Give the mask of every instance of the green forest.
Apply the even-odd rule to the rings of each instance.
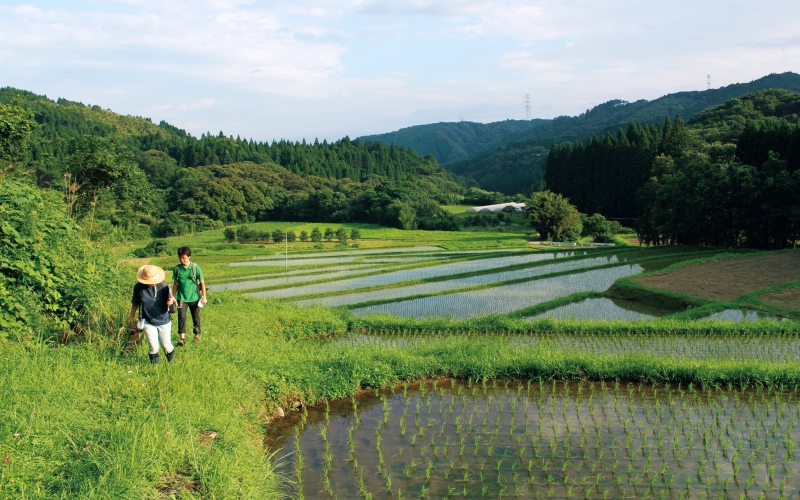
[[[678,115],[673,122],[668,118],[661,127],[631,123],[626,130],[590,138],[587,143],[577,142],[554,145],[549,154],[545,178],[548,188],[568,198],[582,213],[602,213],[609,218],[634,219],[642,242],[648,244],[670,243],[736,247],[779,248],[794,246],[800,235],[800,94],[781,90],[768,90],[745,95],[698,114],[686,124]]]
[[[423,155],[433,154],[438,161],[449,169],[457,170],[455,164],[482,156],[489,156],[484,165],[493,165],[492,156],[511,143],[521,143],[529,147],[542,146],[549,148],[553,140],[564,141],[586,140],[592,134],[598,134],[607,130],[616,131],[616,126],[632,121],[638,123],[663,123],[664,119],[679,114],[685,119],[689,119],[701,111],[752,92],[775,88],[800,92],[800,75],[790,72],[779,74],[771,74],[748,83],[738,83],[710,90],[672,93],[650,101],[643,99],[632,102],[616,99],[600,104],[576,116],[560,116],[553,119],[509,120],[483,124],[466,121],[412,126],[390,133],[362,136],[362,140],[379,141],[389,144],[403,145]],[[484,175],[476,174],[475,178],[483,189],[498,190],[483,181]],[[505,194],[515,194],[519,190],[511,190]]]
[[[424,157],[407,148],[345,137],[337,142],[258,142],[222,134],[202,134],[199,139],[163,121],[156,126],[147,118],[123,116],[104,109],[62,99],[55,101],[16,88],[0,89],[4,118],[30,124],[28,133],[15,155],[14,169],[17,176],[26,176],[39,186],[61,192],[71,216],[90,228],[91,237],[134,238],[175,235],[229,224],[271,220],[366,222],[406,228],[455,229],[457,225],[451,215],[438,206],[460,202],[462,187],[430,156]]]

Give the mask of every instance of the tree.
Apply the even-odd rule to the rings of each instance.
[[[334,234],[333,230],[329,227],[327,228],[326,228],[324,232],[324,236],[323,236],[327,241],[331,241],[334,236]]]
[[[286,234],[286,238],[288,242],[294,242],[296,239],[297,238],[295,232],[290,230]]]
[[[583,234],[592,237],[594,242],[599,243],[607,243],[611,241],[612,237],[611,224],[603,215],[597,213],[591,216],[583,218]]]
[[[7,105],[0,104],[0,174],[8,170],[16,163],[21,161],[25,154],[25,147],[27,140],[37,125],[33,118],[33,114],[28,110],[23,109],[18,105],[18,101],[15,101]]]
[[[565,198],[548,190],[534,194],[530,203],[526,204],[525,215],[531,220],[531,224],[544,240],[563,241],[574,241],[578,239],[582,230],[582,226],[580,214],[576,208]]]
[[[274,243],[279,243],[283,241],[284,239],[284,234],[280,229],[276,229],[272,232],[271,236]]]
[[[336,234],[336,238],[342,243],[346,243],[347,239],[347,232],[345,228],[341,227],[337,230]]]
[[[231,242],[235,241],[236,239],[236,230],[233,228],[229,227],[224,230],[224,237],[226,241]]]
[[[358,228],[352,228],[350,235],[350,239],[355,241],[361,238],[361,236],[360,232]]]
[[[322,239],[322,234],[317,226],[312,231],[310,237],[311,241],[315,243],[319,243]]]
[[[301,242],[305,242],[308,240],[309,236],[307,232],[308,231],[302,230],[300,233],[299,238]]]

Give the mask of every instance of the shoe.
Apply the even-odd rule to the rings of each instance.
[[[149,357],[152,364],[158,364],[160,361],[160,357],[158,353],[154,354],[149,354]]]
[[[177,343],[178,343],[179,346],[185,346],[186,342],[185,338],[180,338]]]
[[[170,362],[173,360],[175,354],[175,350],[173,348],[173,351],[166,353],[166,357],[169,363]]]
[[[197,335],[197,333],[194,337],[194,341],[200,341],[200,335]]]

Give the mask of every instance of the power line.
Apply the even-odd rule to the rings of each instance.
[[[523,103],[523,108],[525,111],[525,120],[529,120],[531,119],[530,108],[530,94],[524,94]]]

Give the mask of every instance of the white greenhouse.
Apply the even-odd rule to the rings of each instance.
[[[474,207],[466,209],[465,212],[470,214],[474,214],[478,213],[483,214],[498,213],[502,212],[504,208],[510,206],[514,208],[518,212],[522,212],[525,207],[525,203],[521,203],[509,202],[511,203],[506,203],[484,206]]]

